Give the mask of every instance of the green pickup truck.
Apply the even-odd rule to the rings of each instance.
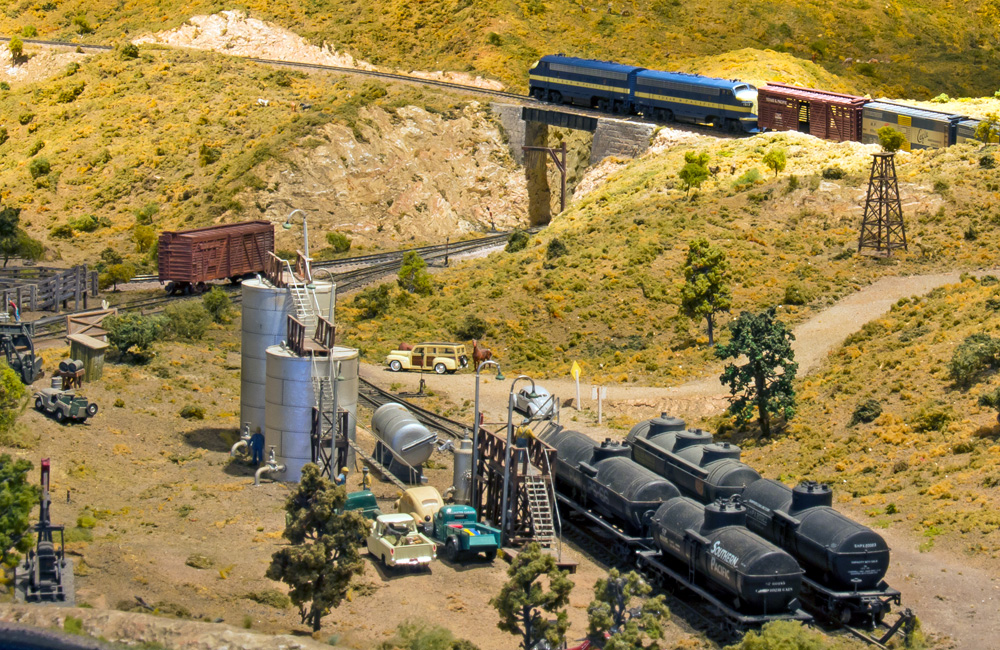
[[[444,544],[444,555],[451,563],[481,553],[489,560],[494,559],[501,544],[501,534],[499,530],[478,522],[475,509],[465,505],[447,505],[440,509],[434,517],[433,536],[438,543]]]
[[[377,500],[371,490],[367,489],[355,492],[348,493],[343,508],[339,509],[338,514],[348,511],[356,511],[363,515],[367,520],[373,520],[383,514],[378,505]]]

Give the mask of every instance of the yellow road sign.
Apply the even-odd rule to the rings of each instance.
[[[571,370],[571,374],[578,382],[581,374],[581,368],[578,362],[574,361]]]

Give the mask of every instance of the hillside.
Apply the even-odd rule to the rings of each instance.
[[[946,0],[873,2],[852,0],[831,6],[790,0],[754,0],[748,3],[716,2],[605,0],[455,0],[414,3],[403,0],[389,0],[377,4],[328,0],[309,2],[247,0],[234,6],[210,0],[52,0],[43,4],[13,3],[0,15],[0,32],[13,34],[30,24],[43,37],[107,43],[179,26],[191,16],[243,8],[254,17],[273,21],[310,39],[372,64],[405,70],[450,70],[480,73],[524,90],[528,66],[540,56],[557,51],[594,58],[613,59],[658,68],[683,68],[685,59],[747,48],[781,50],[809,60],[814,54],[821,65],[838,74],[846,73],[856,92],[883,91],[891,95],[927,98],[945,92],[951,95],[991,95],[1000,85],[1000,8],[995,0],[975,0],[957,5]],[[849,67],[841,62],[848,58],[857,64]]]
[[[0,182],[3,204],[21,207],[30,233],[46,243],[49,257],[69,262],[90,261],[108,244],[123,253],[134,252],[135,225],[148,222],[157,230],[255,218],[281,220],[297,206],[308,210],[315,243],[323,241],[322,232],[335,229],[347,232],[358,247],[397,247],[414,242],[460,237],[489,227],[483,203],[491,204],[497,228],[510,228],[524,220],[527,202],[522,172],[514,165],[500,130],[485,106],[469,99],[407,85],[385,85],[347,77],[312,76],[270,68],[223,55],[143,46],[137,59],[123,59],[117,52],[83,57],[71,62],[49,57],[55,76],[0,91],[0,113],[8,137],[0,139]],[[279,231],[278,248],[299,248],[300,231]]]
[[[997,335],[1000,330],[997,298],[1000,293],[995,276],[978,281],[971,279],[935,290],[925,297],[901,300],[885,317],[872,322],[846,340],[818,371],[800,383],[800,410],[788,426],[788,435],[771,444],[745,441],[747,462],[781,472],[784,480],[807,477],[837,485],[843,502],[855,498],[870,518],[867,523],[879,527],[902,527],[923,538],[922,549],[929,549],[939,537],[953,550],[984,557],[1000,558],[1000,501],[993,487],[998,484],[997,463],[1000,451],[996,409],[978,406],[979,396],[997,389],[998,377],[991,371],[984,372],[967,388],[955,384],[947,368],[958,345],[971,334]],[[857,405],[869,400],[879,403],[883,413],[872,422],[849,425]]]
[[[521,252],[497,254],[441,274],[433,297],[399,299],[384,317],[364,320],[356,304],[340,311],[355,321],[346,334],[374,362],[397,342],[465,336],[465,319],[472,314],[485,321],[484,338],[505,362],[523,371],[549,376],[566,374],[574,359],[584,363],[594,381],[672,384],[701,375],[717,363],[705,344],[704,323],[692,323],[678,314],[681,267],[690,239],[703,235],[724,249],[730,261],[735,312],[784,303],[783,318],[795,322],[877,277],[948,268],[977,268],[994,264],[1000,249],[996,235],[1000,220],[996,201],[1000,171],[979,166],[980,151],[971,145],[899,155],[897,164],[910,244],[909,253],[885,261],[854,255],[873,145],[827,143],[796,133],[762,135],[734,141],[688,135],[676,145],[671,130],[662,130],[648,155],[612,166],[604,184],[581,197]],[[708,152],[720,172],[689,199],[675,177],[688,150]],[[775,145],[787,150],[788,168],[776,178],[761,163],[762,156]]]

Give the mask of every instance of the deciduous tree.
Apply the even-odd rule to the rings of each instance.
[[[15,36],[8,42],[8,48],[15,63],[23,54],[23,43],[19,37]]]
[[[360,513],[350,511],[337,514],[346,502],[346,490],[341,486],[336,486],[322,474],[317,466],[310,463],[303,467],[299,485],[286,501],[286,527],[282,535],[292,544],[275,552],[266,574],[269,579],[282,581],[289,585],[291,601],[298,606],[302,623],[308,623],[314,631],[320,630],[322,618],[346,598],[353,577],[362,573],[364,567],[356,541],[366,533],[367,525]]]
[[[779,147],[774,147],[766,153],[763,159],[763,163],[775,173],[775,176],[786,168],[786,154],[784,149]]]
[[[6,267],[11,257],[34,260],[40,259],[44,251],[43,245],[39,241],[32,238],[19,226],[21,208],[6,207],[0,206],[0,253],[4,259],[4,267]]]
[[[29,482],[28,475],[33,466],[31,462],[23,459],[13,460],[10,455],[5,454],[0,457],[0,563],[5,569],[16,566],[20,558],[20,554],[24,553],[31,547],[32,539],[29,530],[31,525],[30,514],[33,508],[38,503],[39,493],[38,488]]]
[[[981,120],[976,129],[974,134],[977,139],[983,142],[990,143],[997,143],[1000,138],[1000,114],[994,112],[987,114],[985,119]]]
[[[698,238],[690,243],[687,258],[683,269],[685,284],[681,290],[682,310],[690,319],[706,318],[710,345],[714,344],[714,317],[716,313],[727,311],[731,308],[731,293],[727,276],[728,264],[724,253],[720,248],[712,246],[706,238]]]
[[[559,570],[553,557],[542,553],[541,548],[537,543],[531,543],[516,556],[507,571],[509,578],[500,593],[489,602],[500,614],[499,629],[521,638],[521,648],[527,650],[543,638],[555,647],[562,643],[569,625],[567,615],[564,609],[569,603],[569,594],[574,585],[567,577],[567,573]],[[555,620],[549,620],[548,615],[555,615]]]
[[[0,444],[9,444],[5,441],[5,437],[14,427],[18,419],[25,409],[27,392],[17,372],[10,368],[4,360],[0,360]]]
[[[603,646],[605,650],[651,650],[659,648],[657,641],[663,638],[662,622],[670,616],[662,595],[646,600],[638,607],[632,607],[633,600],[646,597],[653,590],[636,571],[632,571],[623,577],[617,569],[612,568],[607,578],[599,580],[595,586],[595,598],[588,607],[589,634],[600,641],[607,634],[611,636]]]
[[[697,188],[708,178],[709,172],[707,165],[710,158],[709,154],[705,153],[696,154],[692,151],[685,152],[685,164],[678,174],[679,179],[683,182],[688,193],[692,187]]]
[[[408,292],[423,295],[430,295],[433,291],[432,279],[426,269],[428,265],[416,251],[408,251],[404,256],[398,276],[398,285]]]
[[[740,424],[747,422],[756,406],[762,436],[770,436],[770,415],[775,414],[790,418],[795,414],[795,395],[792,384],[798,365],[794,360],[794,353],[790,345],[794,336],[784,323],[775,319],[775,309],[771,308],[760,313],[742,312],[738,319],[730,323],[731,339],[727,344],[716,346],[716,355],[722,359],[737,359],[746,356],[747,362],[741,366],[730,362],[724,369],[719,381],[729,386],[732,395],[729,410]]]
[[[883,149],[887,152],[894,153],[900,149],[906,140],[905,135],[899,131],[889,126],[884,126],[877,131],[879,141]]]

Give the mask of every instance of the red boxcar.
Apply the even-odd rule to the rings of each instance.
[[[256,273],[263,272],[266,258],[274,249],[274,227],[271,222],[261,220],[208,227],[185,231],[164,232],[160,234],[158,248],[158,270],[160,282],[167,282],[166,290],[172,293],[178,291],[205,290],[207,282],[219,279],[229,279],[234,282]]]
[[[780,131],[797,131],[807,133],[823,139],[834,141],[861,141],[862,109],[867,100],[861,97],[793,86],[780,83],[769,83],[758,90],[758,123],[761,129]]]

